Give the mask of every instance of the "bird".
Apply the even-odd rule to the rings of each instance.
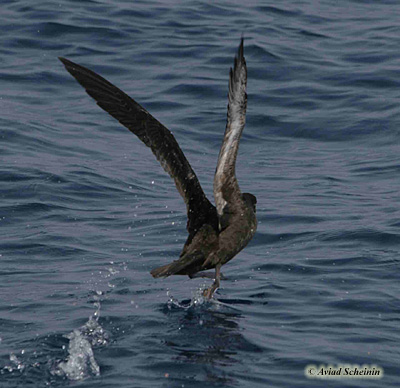
[[[203,296],[209,301],[220,286],[221,267],[238,254],[253,237],[257,229],[256,208],[257,199],[253,194],[241,192],[236,176],[236,162],[240,140],[245,124],[247,104],[247,68],[244,56],[244,40],[242,36],[234,64],[229,73],[228,105],[226,127],[213,181],[214,206],[206,196],[196,175],[172,133],[137,102],[104,78],[87,68],[62,57],[58,57],[67,70],[96,102],[103,109],[138,137],[152,152],[165,170],[174,181],[177,189],[186,204],[188,236],[179,258],[170,263],[151,270],[151,275],[155,278],[161,278],[173,275],[186,275],[190,278],[205,277],[214,279],[213,285],[203,291]],[[206,272],[211,269],[215,269],[215,273]]]

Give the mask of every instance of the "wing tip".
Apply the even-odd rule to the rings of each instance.
[[[244,36],[242,35],[237,55],[235,55],[233,69],[232,67],[230,68],[229,81],[230,89],[237,80],[239,76],[238,71],[239,73],[243,67],[247,72],[246,66],[246,62],[244,56]]]
[[[240,59],[244,58],[244,37],[242,33],[241,40],[238,51],[238,58]]]
[[[64,66],[68,66],[70,64],[72,64],[70,63],[72,62],[67,59],[63,57],[60,56],[57,58],[61,61]]]
[[[238,50],[237,56],[235,56],[234,63],[234,70],[235,70],[243,64],[244,65],[246,64],[244,56],[244,36],[242,35]]]
[[[64,57],[60,57],[62,56],[58,57],[58,58],[64,66],[68,72],[74,76],[75,78],[75,76],[72,71],[73,70],[77,70],[79,66],[75,63],[71,61]]]

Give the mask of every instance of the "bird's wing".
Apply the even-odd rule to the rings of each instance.
[[[223,228],[221,221],[225,213],[229,213],[229,205],[232,195],[240,194],[240,190],[235,175],[235,167],[240,138],[245,125],[245,119],[247,103],[246,85],[247,83],[247,71],[245,59],[243,55],[243,37],[238,50],[238,54],[234,61],[234,68],[230,70],[229,85],[228,102],[227,123],[223,143],[219,155],[214,181],[214,195],[221,228]]]
[[[141,106],[126,94],[108,81],[91,70],[60,57],[61,61],[69,73],[81,84],[89,95],[96,100],[97,104],[137,136],[144,144],[150,148],[166,172],[174,179],[176,187],[183,198],[187,206],[188,221],[187,226],[190,238],[209,218],[216,219],[217,217],[215,208],[205,196],[198,179],[172,133]]]

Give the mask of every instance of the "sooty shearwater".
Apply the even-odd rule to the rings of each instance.
[[[102,77],[90,70],[63,58],[59,58],[67,70],[85,89],[90,96],[95,99],[98,105],[131,131],[151,150],[167,173],[174,179],[176,187],[186,203],[188,220],[187,225],[188,237],[179,258],[171,263],[152,270],[151,275],[156,278],[174,275],[187,275],[191,278],[196,277],[211,277],[215,279],[213,285],[202,293],[209,300],[220,284],[221,275],[220,268],[245,247],[254,235],[257,227],[256,214],[256,197],[248,193],[241,193],[235,173],[235,167],[240,138],[245,125],[245,118],[247,103],[246,85],[247,81],[247,70],[243,50],[243,37],[233,64],[234,68],[230,68],[228,102],[227,123],[214,178],[213,190],[216,206],[212,205],[204,193],[198,179],[172,133],[133,99]],[[215,275],[203,271],[215,268]]]

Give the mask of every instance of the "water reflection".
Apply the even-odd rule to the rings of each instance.
[[[171,351],[167,353],[175,354],[171,360],[170,367],[174,377],[170,382],[182,383],[182,379],[191,379],[191,387],[193,381],[220,384],[236,385],[237,382],[230,371],[238,368],[231,367],[242,363],[243,352],[260,353],[262,349],[245,338],[240,322],[243,317],[240,311],[216,300],[194,304],[192,300],[179,303],[169,303],[162,308],[163,313],[168,317],[168,329],[165,334],[165,344]]]

